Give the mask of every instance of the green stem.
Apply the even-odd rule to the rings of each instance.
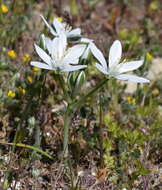
[[[94,88],[90,91],[84,96],[81,98],[75,103],[73,103],[69,105],[68,106],[64,116],[64,138],[63,147],[64,153],[64,157],[67,158],[68,154],[68,146],[69,130],[70,124],[72,116],[76,109],[83,104],[88,97],[89,97],[99,89],[103,87],[103,86],[108,80],[108,78],[106,78],[106,79],[102,81]]]
[[[62,76],[59,74],[57,74],[57,78],[63,91],[65,98],[68,103],[70,103],[70,100],[69,95],[66,88],[65,87],[65,82],[63,76]]]
[[[72,110],[81,106],[82,104],[82,102],[83,104],[88,97],[89,97],[99,89],[103,87],[102,86],[110,79],[107,78],[105,79],[98,84],[84,96],[80,98],[77,102],[71,105]]]
[[[78,7],[76,0],[70,0],[70,11],[72,15],[76,15],[77,16],[79,14]]]
[[[34,140],[35,140],[34,146],[40,148],[41,144],[41,134],[40,136],[41,132],[39,124],[36,123],[35,128]],[[46,78],[46,73],[43,73],[43,77],[42,75],[43,79],[43,83],[41,88],[40,93],[38,100],[38,106],[40,107],[43,102],[44,96],[43,91],[44,93],[45,88]],[[36,151],[34,151],[33,154],[34,155],[36,156]]]
[[[45,152],[41,149],[37,147],[25,144],[21,143],[11,143],[0,141],[0,144],[4,145],[8,145],[21,147],[33,150],[43,155],[44,156],[48,157],[50,159],[54,160],[54,159],[51,155],[46,152]]]
[[[3,14],[1,10],[0,11],[0,24],[3,24]],[[2,5],[2,0],[0,0],[0,5]],[[2,44],[3,44],[3,43],[2,42]]]
[[[28,102],[25,107],[24,112],[23,110],[22,116],[18,125],[16,131],[13,142],[15,145],[17,142],[20,130],[22,127],[23,123],[25,119],[28,114],[31,104],[31,103]],[[16,146],[13,146],[12,152],[13,151],[14,153]]]
[[[63,145],[64,157],[67,158],[68,156],[68,145],[69,133],[69,129],[71,121],[71,120],[73,113],[69,108],[68,106],[64,116],[64,138]]]

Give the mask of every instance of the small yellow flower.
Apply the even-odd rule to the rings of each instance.
[[[31,83],[33,82],[33,78],[30,76],[28,76],[27,79],[28,82]]]
[[[14,92],[11,90],[9,90],[7,94],[8,97],[14,98],[16,96],[15,92]]]
[[[19,86],[19,91],[23,96],[26,92],[26,90],[24,88],[20,87]]]
[[[1,7],[1,12],[3,13],[7,13],[8,11],[8,7],[6,5],[2,4]]]
[[[130,96],[129,95],[126,99],[129,104],[136,104],[136,102],[135,98],[134,98]]]
[[[22,58],[22,61],[25,63],[29,62],[31,60],[31,56],[27,53],[26,52]]]
[[[40,70],[40,68],[34,66],[33,68],[32,66],[32,70],[35,72],[41,71]]]
[[[126,29],[120,29],[118,33],[119,37],[124,40],[126,40],[127,39],[129,35],[129,31]]]
[[[15,59],[17,56],[15,51],[13,50],[9,50],[7,53],[7,55],[13,59]]]
[[[159,90],[160,89],[156,88],[152,90],[152,94],[156,96],[157,95],[159,94]]]
[[[150,61],[151,62],[153,58],[152,54],[151,54],[148,52],[147,51],[146,57],[147,61]]]
[[[149,9],[154,11],[157,10],[158,10],[159,6],[158,2],[156,1],[152,1],[149,6]]]

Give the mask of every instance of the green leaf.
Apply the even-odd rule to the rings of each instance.
[[[138,159],[139,158],[141,154],[140,150],[136,148],[137,149],[134,149],[131,153],[131,157],[135,159]]]
[[[7,145],[16,146],[25,148],[33,150],[37,152],[38,153],[42,154],[44,156],[48,157],[50,159],[54,160],[54,158],[46,152],[42,150],[41,149],[34,146],[24,144],[20,143],[14,143],[0,142],[0,144]]]

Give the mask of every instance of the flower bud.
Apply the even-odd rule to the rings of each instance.
[[[73,72],[69,74],[68,81],[69,86],[71,90],[71,92],[73,96],[77,94],[78,94],[82,87],[84,83],[86,78],[85,73],[84,71],[79,71],[77,72]]]
[[[75,88],[77,88],[77,90],[82,88],[80,87],[82,87],[84,83],[86,78],[85,73],[86,72],[82,71],[78,74],[76,81]]]

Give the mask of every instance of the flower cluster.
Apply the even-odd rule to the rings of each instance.
[[[142,65],[144,61],[142,60],[126,62],[120,62],[122,53],[122,47],[120,41],[118,40],[115,41],[110,48],[108,62],[105,58],[101,51],[97,47],[91,39],[85,38],[81,36],[81,29],[79,28],[73,29],[69,26],[61,22],[56,18],[53,20],[52,25],[48,24],[48,23],[42,15],[41,17],[45,24],[49,29],[51,33],[54,37],[53,39],[48,38],[43,35],[43,39],[45,47],[44,49],[35,44],[35,49],[40,58],[44,61],[44,63],[36,61],[31,61],[31,65],[42,69],[53,70],[61,72],[70,72],[86,68],[88,65],[82,65],[80,61],[84,59],[88,59],[90,52],[99,63],[96,63],[96,67],[99,71],[108,76],[121,80],[133,82],[146,83],[150,80],[130,74],[125,74],[125,72],[136,70],[138,68]],[[69,47],[69,43],[74,45]]]

